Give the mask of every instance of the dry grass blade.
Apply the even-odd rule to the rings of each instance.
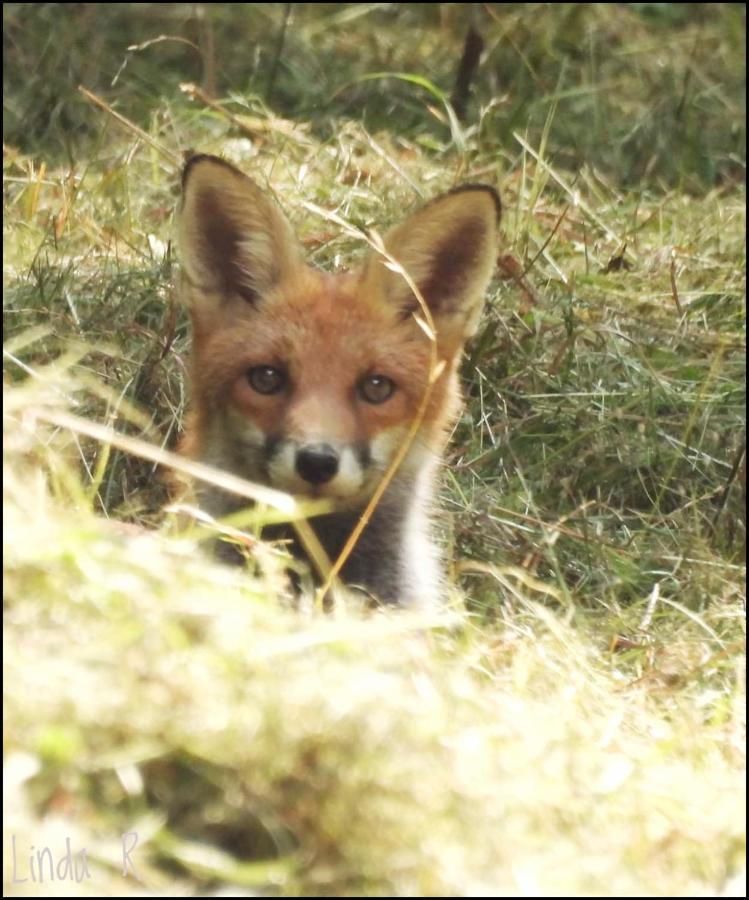
[[[80,84],[78,90],[93,104],[110,115],[120,124],[128,130],[135,134],[142,140],[157,151],[176,166],[181,162],[179,156],[171,151],[138,126],[117,112],[108,104],[95,94]]]
[[[224,471],[184,458],[134,437],[121,434],[108,427],[59,410],[41,410],[36,411],[36,416],[41,420],[112,445],[129,453],[162,465],[195,479],[203,481],[252,501],[269,506],[284,514],[296,530],[303,545],[321,577],[326,578],[330,586],[334,578],[329,576],[330,564],[324,549],[307,521],[307,517],[328,512],[330,508],[328,501],[318,501],[301,504],[289,495],[273,489],[247,481]]]
[[[424,323],[420,323],[429,343],[430,356],[427,383],[421,397],[416,415],[410,423],[406,434],[390,464],[380,480],[351,534],[344,545],[317,594],[316,602],[321,608],[325,596],[340,573],[376,508],[405,457],[423,421],[434,384],[440,372],[434,322],[428,306],[422,294],[409,274],[387,250],[377,231],[366,238],[371,247],[386,260],[388,267],[402,277],[416,298],[424,318]],[[359,235],[359,231],[339,216],[325,211],[313,204],[304,203],[306,207],[343,227],[351,234]]]

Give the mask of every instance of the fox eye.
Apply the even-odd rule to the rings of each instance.
[[[395,389],[395,384],[391,379],[386,376],[380,375],[373,375],[366,377],[360,381],[358,388],[360,396],[367,402],[373,404],[381,404],[391,397]]]
[[[261,365],[248,369],[246,377],[251,387],[260,394],[269,395],[277,393],[285,387],[286,383],[286,376],[282,371],[274,367],[265,365]]]

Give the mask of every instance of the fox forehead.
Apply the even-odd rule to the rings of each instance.
[[[195,329],[194,354],[202,378],[217,387],[230,382],[250,365],[285,365],[292,377],[303,378],[306,384],[344,384],[369,372],[396,376],[408,390],[423,391],[429,373],[429,341],[417,326],[389,306],[365,294],[361,277],[355,273],[334,275],[306,268],[278,286],[255,304],[247,303],[239,313],[235,308],[224,324],[219,317],[208,329]]]
[[[246,303],[222,320],[220,315],[202,335],[195,329],[193,364],[193,381],[196,401],[206,415],[230,402],[266,434],[319,432],[345,439],[353,435],[364,444],[374,435],[401,427],[415,416],[429,381],[431,356],[429,339],[410,317],[369,295],[357,273],[334,275],[307,269],[286,280],[255,303]],[[440,441],[443,429],[453,410],[457,390],[454,364],[446,366],[433,385],[419,435],[431,444]],[[285,368],[293,388],[292,395],[276,403],[254,402],[250,392],[238,388],[249,368],[263,364]],[[384,375],[394,380],[397,390],[390,402],[373,407],[355,400],[355,387],[366,375]]]

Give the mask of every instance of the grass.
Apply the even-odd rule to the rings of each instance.
[[[9,895],[243,892],[294,895],[652,894],[744,896],[745,843],[745,376],[744,7],[736,4],[500,5],[311,4],[282,5],[79,4],[4,5],[4,155],[5,887]],[[416,204],[463,180],[496,183],[504,200],[503,243],[483,322],[464,363],[465,411],[454,432],[442,481],[440,525],[452,579],[450,616],[319,614],[289,608],[278,549],[260,543],[247,573],[217,567],[200,550],[201,532],[175,535],[163,507],[168,495],[165,469],[126,450],[128,436],[173,449],[187,404],[188,328],[176,294],[178,263],[171,243],[180,154],[190,148],[225,155],[276,191],[316,265],[335,270],[356,261],[364,245],[309,209],[311,203],[365,229],[381,229]],[[31,847],[87,849],[90,880],[13,883],[12,838],[22,878]],[[486,44],[466,122],[451,118],[448,98],[470,15]],[[127,435],[116,447],[59,424],[69,412]],[[145,132],[141,137],[78,93],[80,82]],[[132,858],[141,882],[121,874],[121,834],[139,834]],[[179,84],[213,90],[214,106]]]

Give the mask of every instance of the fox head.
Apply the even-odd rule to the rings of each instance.
[[[494,267],[500,215],[500,198],[490,186],[467,185],[435,199],[384,236],[385,255],[373,251],[358,272],[331,275],[307,266],[292,228],[274,200],[245,175],[220,158],[197,155],[185,166],[179,224],[183,279],[182,292],[193,322],[192,407],[184,444],[187,454],[247,478],[300,496],[329,498],[339,508],[351,508],[369,498],[407,433],[427,389],[433,348],[440,367],[420,428],[399,473],[415,479],[427,460],[440,452],[458,400],[457,366],[464,343],[474,330]],[[435,329],[436,349],[413,314],[421,315],[419,303],[398,267],[404,268],[428,305]]]

